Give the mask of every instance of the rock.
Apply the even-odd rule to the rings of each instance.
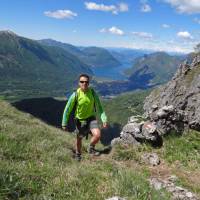
[[[186,192],[186,197],[191,198],[193,197],[193,194],[190,192]]]
[[[168,177],[167,181],[170,182],[174,183],[178,180],[177,176],[173,175],[172,175]]]
[[[129,116],[128,123],[132,123],[140,121],[137,119],[139,118],[134,117],[136,116],[131,116],[130,118]]]
[[[156,141],[158,137],[157,128],[154,123],[153,123],[149,121],[145,122],[141,122],[139,123],[134,120],[130,123],[130,120],[123,128],[119,138],[116,138],[111,141],[111,145],[119,144],[120,143],[136,145],[140,144],[140,142],[147,141]],[[134,116],[131,118],[134,119]]]
[[[164,109],[159,109],[156,114],[158,117],[159,118],[163,118],[167,117],[168,113],[163,110]]]
[[[112,197],[105,200],[127,200],[125,198],[119,197],[117,196]]]
[[[158,109],[158,105],[153,104],[151,107],[153,111],[154,110]]]
[[[111,141],[111,146],[118,145],[116,144],[121,144],[122,142],[121,138],[119,137],[115,138]]]
[[[162,182],[155,178],[151,178],[153,179],[150,179],[150,184],[154,189],[158,190],[162,189],[163,185],[162,187]]]
[[[155,141],[157,138],[157,128],[155,124],[149,121],[147,121],[147,123],[146,121],[142,127],[142,133],[143,137],[147,140]]]
[[[153,166],[156,166],[160,164],[160,160],[157,154],[155,153],[145,153],[142,157],[142,159],[144,162]]]
[[[122,130],[124,134],[125,133],[131,133],[133,135],[138,135],[140,132],[140,128],[141,128],[139,124],[134,122],[135,123],[129,123],[124,126]]]
[[[175,185],[175,180],[176,182],[177,178],[176,176],[172,176],[165,179],[161,178],[163,179],[152,177],[154,178],[149,179],[150,185],[156,189],[157,190],[159,190],[163,188],[165,189],[172,194],[172,199],[175,200],[199,200],[199,198],[194,194],[186,189],[182,187],[178,186]]]
[[[132,134],[124,132],[121,132],[120,137],[121,143],[127,144],[138,145],[139,143]]]
[[[160,87],[152,92],[146,99],[144,104],[145,116],[150,118],[150,120],[156,122],[158,129],[160,129],[163,134],[169,133],[171,130],[175,130],[181,132],[190,128],[200,131],[200,54],[197,54],[194,58],[190,65],[186,62],[182,63],[173,78],[165,85]]]
[[[172,105],[168,106],[163,106],[162,109],[166,112],[170,113],[174,111],[174,106]]]

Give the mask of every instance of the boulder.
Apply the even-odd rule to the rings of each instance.
[[[136,117],[132,116],[131,120],[128,121],[128,122],[123,128],[119,138],[116,138],[111,141],[111,144],[112,146],[116,144],[128,144],[137,145],[144,141],[156,141],[158,137],[157,127],[156,127],[155,123],[149,121],[143,122],[136,122]]]

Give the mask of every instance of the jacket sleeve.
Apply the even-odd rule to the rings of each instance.
[[[70,115],[73,109],[75,102],[75,92],[69,97],[71,98],[69,98],[64,110],[63,115],[62,122],[62,126],[66,126],[68,122],[69,118]]]
[[[105,113],[105,111],[104,111],[99,98],[96,92],[93,90],[94,97],[95,103],[95,105],[100,115],[101,121],[104,123],[108,122],[107,121],[107,117]]]

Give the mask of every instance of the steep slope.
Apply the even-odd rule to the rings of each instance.
[[[110,154],[101,155],[99,158],[90,157],[86,152],[88,142],[83,141],[83,160],[78,164],[72,157],[72,150],[75,137],[65,132],[43,123],[31,115],[20,112],[5,102],[0,100],[0,195],[0,199],[28,199],[32,200],[37,199],[44,199],[75,200],[79,199],[84,200],[104,200],[113,196],[120,196],[129,200],[133,199],[140,200],[149,199],[160,200],[161,195],[163,200],[167,200],[172,199],[164,189],[160,190],[155,190],[149,185],[149,177],[158,177],[164,179],[172,174],[176,175],[178,179],[178,184],[188,188],[192,191],[200,194],[199,182],[200,162],[198,154],[199,142],[197,133],[187,134],[182,138],[172,137],[167,139],[163,148],[159,149],[154,149],[148,145],[144,145],[135,147],[131,146],[118,146],[114,147]],[[153,167],[143,163],[142,157],[145,152],[157,152],[161,158],[161,165],[157,167]],[[103,153],[109,152],[100,145],[97,148],[101,149]]]
[[[82,56],[83,52],[77,47],[70,44],[64,43],[51,39],[41,39],[43,40],[39,40],[38,42],[45,45],[50,46],[56,46],[62,48],[68,52],[78,57]]]
[[[127,70],[126,73],[131,81],[138,85],[144,85],[148,86],[153,85],[162,84],[168,81],[169,81],[176,71],[178,66],[181,62],[182,61],[182,57],[175,56],[171,56],[166,53],[162,52],[158,52],[156,53],[150,54],[136,59],[132,68]]]
[[[51,47],[43,46],[36,41],[21,37],[15,34],[8,31],[1,31],[0,35],[0,93],[4,95],[11,96],[10,95],[27,97],[28,96],[50,96],[63,95],[66,90],[71,88],[74,79],[77,78],[77,75],[82,72],[92,74],[92,73],[88,66],[80,61],[77,57],[65,51],[61,48],[55,47]]]
[[[170,198],[166,192],[157,191],[151,188],[147,180],[148,176],[146,172],[146,167],[135,164],[135,153],[139,154],[137,149],[129,149],[118,148],[109,155],[102,155],[99,159],[88,156],[85,150],[87,146],[84,139],[83,150],[83,161],[79,163],[72,159],[73,136],[51,126],[49,126],[34,118],[29,114],[22,113],[18,111],[5,102],[0,101],[0,184],[0,199],[44,199],[75,200],[79,199],[84,200],[103,200],[116,195],[124,197],[128,199],[136,199],[141,200],[147,197],[150,197],[155,200],[159,200],[162,193],[162,199],[166,200]]]
[[[157,89],[150,94],[147,98],[145,102],[144,108],[146,112],[146,114],[152,117],[156,114],[161,107],[166,106],[171,106],[177,113],[179,117],[173,123],[177,125],[182,124],[184,129],[191,128],[198,130],[200,130],[200,72],[200,56],[198,53],[195,57],[193,54],[193,60],[191,64],[186,63],[182,63],[179,68],[172,80],[165,85]]]
[[[109,67],[107,68],[115,67],[121,65],[121,63],[117,60],[105,49],[97,47],[86,47],[88,48],[84,48],[83,51],[84,55],[83,58],[87,64],[88,64],[94,67]]]
[[[103,48],[95,47],[88,47],[79,49],[79,48],[70,44],[60,42],[50,39],[43,39],[45,40],[40,40],[39,42],[46,45],[51,46],[61,47],[62,48],[68,52],[76,56],[85,63],[91,66],[96,67],[115,67],[121,65],[121,63],[110,54],[110,52]]]

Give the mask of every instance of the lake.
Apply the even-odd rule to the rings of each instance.
[[[123,65],[122,65],[114,67],[109,68],[109,66],[107,67],[92,67],[92,71],[93,71],[95,76],[101,78],[106,78],[114,80],[127,80],[127,78],[125,74],[122,72],[126,69],[130,68],[130,65],[125,64]]]

